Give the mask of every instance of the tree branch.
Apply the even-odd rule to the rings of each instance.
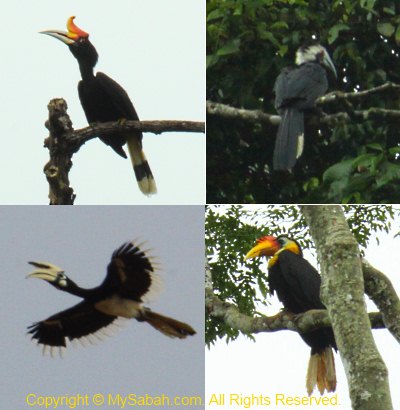
[[[238,119],[246,122],[266,124],[279,125],[280,121],[280,116],[263,112],[259,110],[250,110],[241,108],[237,108],[224,104],[211,101],[207,101],[207,115],[217,116],[228,119]],[[349,123],[356,119],[362,121],[369,119],[390,119],[398,121],[400,118],[400,110],[388,109],[377,107],[369,107],[368,109],[362,110],[355,110],[351,109],[350,113],[342,111],[327,115],[323,113],[319,114],[321,123],[326,124]],[[339,91],[333,91],[321,97],[316,100],[316,105],[321,107],[336,101],[346,101],[367,100],[371,95],[378,94],[393,94],[398,97],[400,93],[400,85],[388,82],[380,86],[363,91],[346,93]],[[313,115],[318,115],[315,111]]]
[[[305,333],[323,327],[328,327],[332,325],[326,310],[310,310],[304,313],[296,315],[287,311],[283,311],[274,316],[260,316],[254,317],[241,313],[236,305],[219,299],[210,289],[206,289],[206,296],[205,305],[209,315],[224,322],[225,324],[246,334],[253,334],[265,332],[274,332],[283,330],[287,330]],[[381,329],[385,328],[381,313],[377,312],[373,312],[369,314],[372,329]]]
[[[372,266],[363,258],[362,263],[364,279],[365,292],[376,305],[382,314],[384,323],[386,327],[400,344],[400,301],[389,279],[381,272]]]
[[[228,119],[237,119],[242,120],[247,122],[260,123],[266,123],[275,125],[279,125],[280,121],[280,116],[271,114],[265,113],[259,110],[251,110],[236,108],[225,104],[209,101],[207,101],[206,104],[207,114],[217,116]]]
[[[48,103],[49,117],[45,124],[50,133],[43,145],[49,149],[50,161],[45,165],[44,170],[49,186],[49,197],[51,205],[73,205],[76,196],[73,190],[70,186],[69,177],[69,172],[72,166],[72,157],[74,153],[78,152],[82,145],[86,142],[96,137],[117,134],[125,133],[132,130],[160,134],[164,132],[188,132],[205,133],[205,125],[203,122],[183,121],[127,121],[100,123],[91,124],[90,126],[82,129],[76,130],[72,129],[72,123],[67,113],[67,102],[63,99],[53,99]]]
[[[121,134],[121,132],[138,131],[147,132],[157,134],[161,134],[165,132],[186,132],[205,133],[205,124],[203,122],[168,120],[164,121],[154,121],[129,121],[117,122],[95,123],[91,124],[87,127],[73,131],[73,133],[68,136],[68,142],[71,147],[75,147],[76,151],[85,143],[90,140],[97,137],[114,135],[115,134]]]
[[[334,101],[347,100],[355,100],[366,99],[372,95],[377,94],[388,94],[386,93],[394,94],[398,96],[400,95],[400,85],[390,82],[384,84],[367,90],[354,92],[350,92],[346,93],[339,91],[333,91],[321,97],[317,101],[317,105],[323,105]]]

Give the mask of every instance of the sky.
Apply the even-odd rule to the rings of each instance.
[[[118,82],[128,93],[141,120],[183,120],[204,121],[205,81],[205,2],[197,0],[120,0],[116,3],[87,0],[83,2],[74,0],[58,2],[45,0],[38,2],[9,2],[4,5],[2,29],[7,35],[0,44],[3,61],[0,70],[2,78],[2,147],[0,158],[2,166],[0,204],[48,204],[48,185],[42,170],[48,159],[48,151],[42,145],[48,134],[44,124],[48,116],[47,105],[51,99],[61,97],[67,100],[69,114],[76,130],[88,125],[78,98],[77,86],[80,76],[77,62],[65,44],[53,38],[37,33],[44,30],[55,29],[65,30],[67,18],[75,14],[77,26],[87,32],[99,55],[96,71],[104,72]],[[144,150],[158,186],[158,194],[148,198],[139,191],[130,162],[118,156],[112,149],[96,139],[86,143],[74,157],[70,178],[71,185],[77,195],[75,204],[196,204],[205,202],[205,135],[198,133],[165,133],[158,135],[147,133],[143,139]]]
[[[122,394],[184,396],[204,396],[204,278],[202,274],[204,265],[204,206],[117,206],[43,207],[34,206],[14,207],[0,206],[0,259],[2,263],[0,294],[2,302],[0,407],[4,409],[43,408],[27,406],[26,401],[27,394],[46,395]],[[34,269],[26,261],[48,261],[63,268],[66,274],[80,286],[89,288],[99,285],[104,278],[112,252],[125,242],[131,240],[142,241],[161,266],[159,273],[163,283],[162,292],[146,305],[153,310],[190,324],[198,334],[181,340],[168,338],[145,323],[140,323],[135,320],[126,320],[123,326],[110,337],[94,345],[68,347],[63,358],[42,355],[42,350],[26,334],[27,326],[78,303],[80,299],[56,289],[44,281],[37,279],[26,279],[26,275]],[[89,408],[112,408],[106,406]]]
[[[219,410],[228,409],[232,410],[244,409],[245,400],[252,395],[272,398],[269,406],[250,406],[252,410],[259,409],[304,408],[310,409],[333,408],[338,408],[347,410],[351,408],[346,378],[339,354],[335,355],[336,368],[338,381],[337,390],[338,405],[325,407],[321,405],[301,406],[291,406],[275,405],[274,400],[277,394],[283,394],[287,396],[307,396],[305,385],[306,371],[310,353],[310,349],[295,332],[285,331],[255,335],[255,343],[241,335],[238,340],[227,345],[225,339],[218,341],[210,350],[206,349],[206,404],[210,400],[213,394],[225,394],[225,406],[209,405],[205,408]],[[392,282],[398,295],[400,293],[400,277],[399,273],[400,257],[398,250],[400,245],[400,238],[392,238],[399,229],[399,221],[396,221],[394,230],[388,234],[384,233],[378,235],[381,245],[376,245],[375,241],[371,241],[366,251],[366,258],[371,265],[385,273]],[[398,388],[398,380],[400,380],[399,345],[387,330],[373,330],[373,335],[379,351],[389,370],[389,379],[394,409],[400,408],[400,392]],[[278,313],[282,306],[275,296],[270,308],[262,310],[265,315],[272,315]],[[243,399],[242,405],[227,406],[231,393],[233,398]],[[310,252],[305,251],[304,257],[317,267],[317,261]],[[378,311],[373,303],[369,301],[368,306],[369,311]],[[267,261],[260,266],[263,270],[267,271]],[[254,244],[249,244],[249,249],[242,250],[244,255]],[[315,397],[320,397],[318,392]]]

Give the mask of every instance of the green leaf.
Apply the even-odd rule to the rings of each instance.
[[[289,29],[289,27],[287,23],[283,21],[279,21],[275,23],[274,23],[269,27],[271,31],[277,31],[287,29]]]
[[[383,152],[384,150],[384,149],[381,144],[377,143],[369,143],[371,144],[367,144],[366,147],[368,147],[368,148],[379,152]]]
[[[395,27],[390,23],[378,23],[377,25],[377,29],[380,34],[386,37],[390,37],[395,31]]]
[[[288,46],[286,45],[281,45],[278,52],[281,57],[282,57],[286,55],[288,51]]]
[[[354,169],[357,169],[362,171],[363,172],[367,169],[368,169],[372,172],[374,172],[377,166],[382,159],[382,155],[378,155],[371,153],[367,153],[359,156],[354,159],[352,164]]]
[[[212,66],[217,63],[218,59],[219,59],[217,55],[213,54],[206,56],[206,68],[208,68]]]
[[[377,188],[385,185],[394,180],[399,180],[400,178],[400,166],[398,165],[387,162],[383,168],[382,170],[383,172],[376,179]]]
[[[335,164],[327,169],[324,173],[323,176],[323,180],[325,183],[329,183],[335,181],[346,179],[350,176],[353,166],[353,159],[349,159],[342,162]]]
[[[372,12],[373,12],[373,10],[376,0],[362,0],[360,4],[361,6],[362,7]]]
[[[216,9],[212,11],[207,15],[207,22],[221,18],[225,16],[226,14],[224,10],[220,9]]]
[[[390,155],[396,156],[400,154],[400,147],[391,147],[393,148],[389,148],[388,151]]]
[[[395,14],[396,16],[396,12],[394,8],[384,7],[383,10],[386,14],[389,14],[394,16]]]
[[[240,48],[240,39],[233,39],[218,50],[216,54],[219,56],[223,56],[233,54],[238,52]]]
[[[347,30],[351,29],[347,25],[340,23],[330,28],[328,36],[328,40],[329,44],[331,44],[336,40],[339,35],[340,31]]]
[[[267,30],[263,29],[259,31],[259,37],[263,40],[267,40],[277,47],[277,48],[280,47],[280,43],[279,42],[270,31],[265,31]]]
[[[319,182],[318,178],[314,177],[313,176],[310,180],[303,184],[303,187],[304,191],[312,191],[318,188],[319,186]]]

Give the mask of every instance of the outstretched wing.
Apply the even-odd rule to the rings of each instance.
[[[134,301],[141,302],[143,297],[154,291],[157,284],[157,279],[154,273],[154,268],[148,256],[141,250],[131,242],[127,242],[113,252],[110,262],[107,269],[107,275],[102,285],[109,292]]]
[[[66,339],[70,341],[88,336],[111,324],[117,317],[106,314],[99,311],[94,308],[93,304],[84,301],[68,309],[60,312],[42,321],[35,323],[28,327],[28,333],[32,335],[32,339],[37,340],[38,344],[55,347],[66,347]]]

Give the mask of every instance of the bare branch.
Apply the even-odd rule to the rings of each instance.
[[[81,129],[75,130],[68,138],[69,144],[78,150],[84,143],[96,137],[107,136],[115,134],[121,134],[121,132],[127,132],[132,130],[159,134],[166,132],[186,132],[205,133],[205,126],[204,122],[184,121],[171,120],[167,121],[158,121],[125,121],[117,122],[95,123],[89,125],[91,126]]]

